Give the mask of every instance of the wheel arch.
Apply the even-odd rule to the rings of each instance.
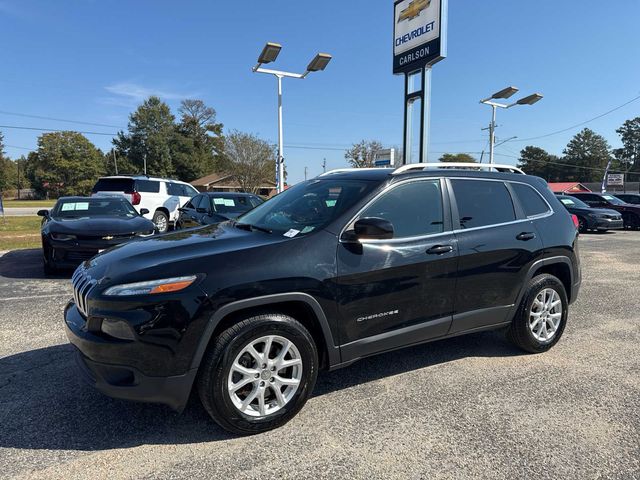
[[[317,346],[321,368],[326,368],[340,363],[340,349],[336,345],[327,319],[322,308],[315,298],[305,293],[297,292],[295,293],[275,294],[236,301],[223,306],[214,313],[209,321],[198,346],[192,362],[191,368],[198,368],[209,345],[214,338],[230,326],[245,318],[268,312],[276,312],[291,316],[301,323],[309,330]]]
[[[571,303],[574,298],[573,293],[576,275],[573,269],[573,265],[571,259],[565,256],[557,256],[555,257],[550,257],[538,260],[531,265],[516,302],[513,308],[517,309],[521,302],[529,282],[536,276],[542,274],[549,274],[554,276],[561,281],[565,289],[567,296]]]

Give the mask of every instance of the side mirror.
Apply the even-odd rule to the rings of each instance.
[[[143,216],[148,214],[151,212],[147,209],[145,208],[141,208],[143,209],[140,209],[140,215]]]
[[[43,209],[44,210],[39,210],[37,213],[38,216],[43,217],[49,217],[49,210]]]
[[[375,217],[370,217],[357,220],[354,225],[354,231],[355,237],[359,240],[363,239],[366,240],[381,240],[392,239],[394,234],[394,229],[392,224],[387,220]]]
[[[196,212],[199,213],[209,213],[207,209],[203,208],[200,208],[200,207],[196,209]]]

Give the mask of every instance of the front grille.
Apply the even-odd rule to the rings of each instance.
[[[74,300],[78,309],[83,316],[87,317],[87,300],[89,292],[97,282],[96,280],[91,278],[86,272],[84,268],[81,266],[73,273],[72,281],[74,292]]]
[[[66,252],[65,259],[69,261],[84,261],[90,259],[98,253],[98,249],[94,251],[70,251]]]

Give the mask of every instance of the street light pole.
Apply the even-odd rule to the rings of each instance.
[[[498,108],[508,109],[520,105],[532,105],[540,101],[543,97],[541,94],[537,93],[524,97],[514,103],[508,104],[503,104],[492,101],[498,99],[508,99],[520,90],[515,87],[511,86],[495,93],[490,97],[480,101],[480,103],[491,106],[492,108],[492,119],[489,128],[490,140],[489,138],[490,156],[490,164],[494,164],[495,144],[495,136],[497,109]]]
[[[278,44],[269,42],[264,47],[258,59],[258,64],[252,69],[254,73],[260,73],[273,75],[277,77],[278,85],[278,157],[276,161],[276,175],[277,193],[284,191],[284,153],[283,130],[282,81],[283,78],[305,79],[310,73],[324,70],[332,58],[331,55],[321,53],[317,54],[307,67],[303,74],[294,73],[263,68],[262,65],[275,61],[279,54],[282,47]]]
[[[282,76],[277,74],[278,88],[278,153],[276,177],[277,183],[277,193],[284,191],[284,154],[283,131],[283,120],[282,89]]]

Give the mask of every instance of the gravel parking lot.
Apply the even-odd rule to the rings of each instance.
[[[195,399],[181,416],[164,407],[129,403],[106,398],[80,382],[61,324],[61,310],[71,294],[69,278],[44,279],[41,273],[39,250],[9,252],[0,258],[0,478],[228,478],[578,478],[640,478],[640,231],[582,236],[583,286],[579,301],[573,306],[563,339],[552,351],[538,356],[524,355],[512,347],[499,332],[477,334],[416,347],[364,360],[346,369],[320,375],[314,396],[298,416],[280,430],[252,437],[233,437],[212,422]]]

